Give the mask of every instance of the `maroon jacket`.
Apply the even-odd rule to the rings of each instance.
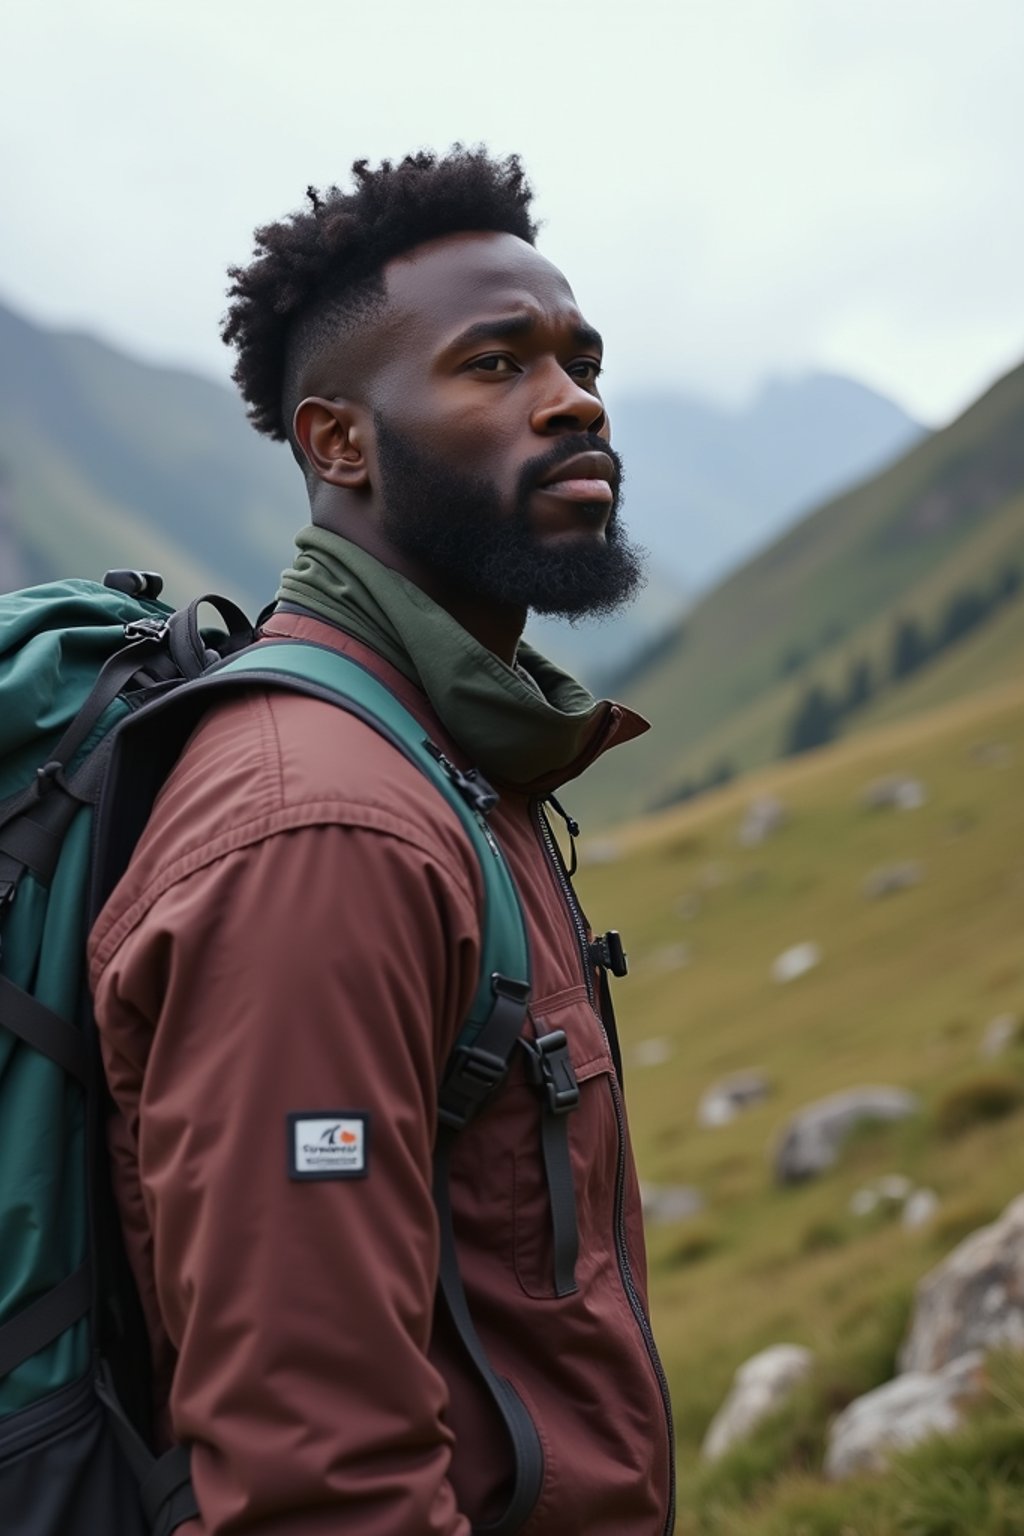
[[[193,1481],[202,1516],[181,1530],[201,1536],[460,1536],[503,1510],[510,1451],[487,1398],[443,1330],[432,1331],[439,1245],[430,1181],[439,1078],[477,985],[482,875],[453,809],[393,747],[345,710],[309,698],[254,690],[213,710],[195,732],[90,940],[91,974],[108,1078],[117,1108],[112,1135],[121,1209],[153,1343],[161,1416],[169,1435],[192,1444]],[[557,869],[544,845],[535,804],[509,792],[491,817],[525,903],[534,973],[529,1032],[565,1029],[582,1096],[568,1120],[580,1240],[576,1293],[555,1296],[550,1210],[541,1150],[539,1098],[519,1060],[491,1106],[458,1137],[451,1180],[461,1268],[475,1322],[495,1369],[513,1383],[534,1418],[544,1450],[544,1486],[522,1536],[661,1536],[671,1529],[671,1461],[667,1398],[645,1319],[645,1265],[638,1192],[612,1060]],[[287,1168],[288,1116],[326,1118],[344,1111],[367,1116],[365,1178],[295,1180]],[[331,644],[372,667],[457,761],[458,754],[420,692],[362,644],[314,619],[277,614],[267,631]],[[610,709],[601,745],[634,732],[628,715]]]

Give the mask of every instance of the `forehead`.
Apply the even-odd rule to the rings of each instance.
[[[472,322],[528,312],[540,322],[577,328],[583,320],[571,288],[560,270],[523,240],[510,234],[483,232],[444,236],[391,261],[384,270],[389,314],[399,325],[406,344],[414,339],[440,344]]]

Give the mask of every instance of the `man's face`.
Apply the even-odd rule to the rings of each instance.
[[[608,612],[632,596],[642,582],[640,552],[630,545],[617,518],[622,465],[609,442],[609,427],[599,393],[601,339],[584,321],[562,274],[524,242],[502,233],[447,236],[389,264],[381,364],[374,370],[372,386],[378,513],[383,531],[395,548],[456,590],[495,602],[569,616]]]

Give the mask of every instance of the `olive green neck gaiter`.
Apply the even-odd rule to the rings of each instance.
[[[373,649],[423,690],[440,720],[473,765],[494,781],[519,789],[553,788],[582,769],[603,743],[613,708],[523,642],[512,668],[472,637],[456,620],[415,585],[348,540],[319,526],[308,526],[296,536],[298,555],[292,568],[283,574],[277,600],[293,603],[332,622]]]

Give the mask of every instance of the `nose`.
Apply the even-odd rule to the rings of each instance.
[[[545,385],[531,415],[531,426],[538,435],[553,436],[575,431],[601,432],[607,423],[602,401],[555,362],[550,371],[550,382],[545,374]]]

